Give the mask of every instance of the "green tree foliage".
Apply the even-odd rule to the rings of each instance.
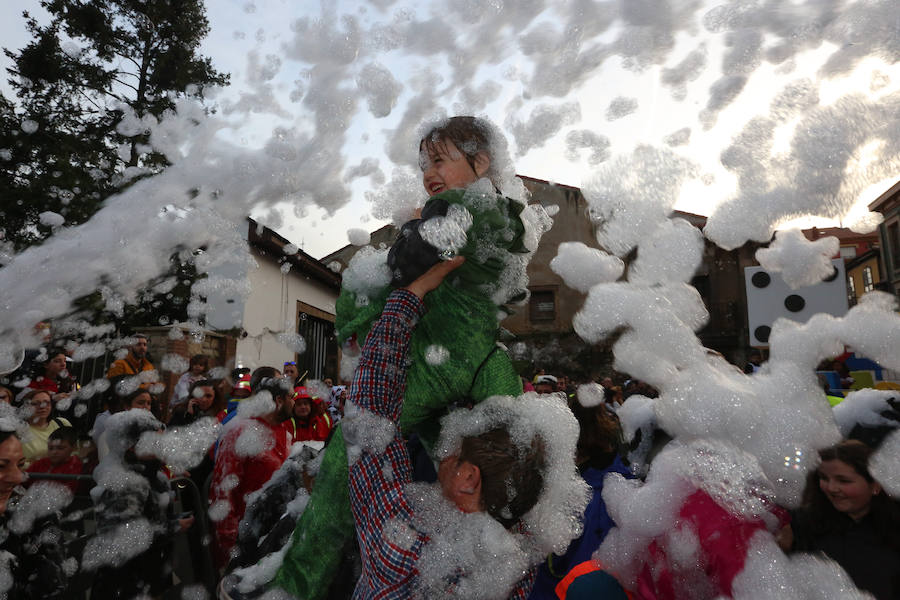
[[[87,221],[108,196],[142,176],[157,172],[166,166],[165,157],[149,148],[146,118],[159,119],[184,94],[202,99],[207,86],[228,84],[228,76],[213,69],[210,59],[199,54],[199,45],[210,29],[202,0],[45,0],[40,3],[50,15],[50,23],[42,24],[24,12],[32,42],[17,52],[3,49],[14,63],[9,72],[15,99],[0,98],[0,217],[6,240],[18,251],[43,240],[51,231],[51,223],[41,223],[39,215],[48,210],[62,215],[69,226]]]

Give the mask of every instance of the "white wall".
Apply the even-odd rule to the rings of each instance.
[[[286,275],[281,273],[280,266],[269,256],[263,255],[254,249],[252,253],[259,267],[250,269],[248,275],[251,291],[245,303],[242,326],[249,336],[238,340],[236,361],[238,365],[251,368],[267,365],[280,368],[284,362],[295,359],[293,351],[275,339],[278,333],[285,332],[293,334],[297,331],[297,300],[301,301],[333,315],[338,292],[307,276],[294,267]]]

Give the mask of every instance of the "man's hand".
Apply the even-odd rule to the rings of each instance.
[[[452,259],[447,261],[441,261],[433,266],[427,271],[411,283],[405,288],[423,300],[426,294],[439,286],[440,284],[449,273],[460,266],[466,259],[461,256],[457,256]]]

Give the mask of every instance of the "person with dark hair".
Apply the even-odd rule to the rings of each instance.
[[[4,563],[7,569],[4,579],[9,585],[2,596],[9,600],[29,600],[33,598],[52,600],[66,598],[67,577],[64,568],[66,558],[62,534],[55,511],[47,512],[37,518],[26,531],[10,527],[10,517],[20,506],[22,497],[15,494],[27,477],[24,471],[25,460],[21,443],[15,431],[6,429],[7,423],[1,423],[0,428],[0,552],[5,556]],[[32,506],[25,510],[33,510]]]
[[[26,459],[30,463],[47,456],[49,436],[56,430],[62,427],[71,427],[71,422],[61,417],[52,417],[53,403],[49,392],[42,390],[31,390],[23,397],[23,408],[28,424],[28,429],[23,446]]]
[[[60,347],[48,349],[46,360],[36,366],[32,379],[28,384],[27,388],[50,392],[54,402],[66,397],[76,388],[76,383],[67,370],[67,355],[64,349]]]
[[[217,395],[214,381],[203,379],[192,383],[189,389],[186,401],[176,405],[172,412],[168,425],[172,426],[187,425],[203,417],[212,417],[217,418],[223,407],[216,404]]]
[[[592,498],[584,514],[584,530],[582,536],[572,541],[564,555],[550,555],[538,571],[530,599],[557,599],[555,588],[572,570],[589,561],[608,533],[616,525],[608,513],[602,495],[604,478],[610,473],[618,473],[629,479],[633,479],[633,474],[622,458],[626,449],[619,420],[615,413],[604,403],[588,407],[583,406],[576,397],[569,401],[569,406],[579,423],[580,430],[576,448],[576,463],[582,476],[593,490]],[[589,576],[602,579],[607,598],[625,598],[624,592],[611,576],[597,575],[600,565],[592,565]]]
[[[129,348],[128,354],[124,357],[113,362],[108,371],[106,376],[110,379],[119,375],[137,375],[145,371],[151,371],[156,369],[147,357],[148,349],[148,339],[146,335],[138,333],[132,336],[134,341]]]
[[[27,472],[31,474],[40,473],[79,475],[83,473],[83,463],[80,457],[74,453],[77,447],[78,438],[76,430],[71,427],[61,427],[50,434],[48,442],[48,455],[44,458],[37,460],[28,467]],[[78,493],[79,481],[58,482],[68,488],[74,493]]]
[[[816,471],[810,474],[804,494],[802,507],[793,515],[793,520],[780,537],[783,548],[795,551],[821,552],[836,561],[847,573],[858,587],[871,593],[879,600],[894,600],[900,597],[900,502],[887,496],[879,483],[872,478],[867,466],[873,450],[858,440],[846,440],[838,444],[820,451],[821,464]]]
[[[203,354],[198,354],[191,357],[188,371],[182,374],[175,386],[170,402],[170,407],[175,407],[189,399],[189,394],[191,386],[196,382],[206,378],[205,374],[209,369],[209,357]]]
[[[14,490],[26,480],[25,469],[25,458],[21,442],[14,430],[0,429],[0,515],[5,515]]]
[[[251,380],[256,396],[246,401],[251,416],[242,416],[243,408],[235,412],[238,416],[229,423],[219,442],[209,493],[210,505],[210,517],[215,523],[215,540],[214,555],[217,567],[222,568],[227,564],[238,535],[238,525],[245,512],[247,496],[262,487],[288,456],[290,446],[287,432],[282,423],[292,415],[294,391],[288,380],[278,377],[268,377],[264,373],[278,374],[275,369],[264,367],[255,371]]]

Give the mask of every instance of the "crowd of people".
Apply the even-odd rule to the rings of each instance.
[[[173,535],[190,530],[195,517],[174,514],[170,481],[187,476],[213,507],[223,493],[229,498],[227,515],[213,521],[213,543],[199,551],[215,553],[218,567],[225,568],[247,496],[261,487],[288,456],[288,449],[297,442],[324,443],[342,414],[347,386],[333,386],[328,378],[309,387],[302,385],[292,361],[281,366],[231,370],[213,369],[208,356],[191,356],[188,369],[170,392],[162,384],[148,353],[148,338],[136,333],[126,355],[110,364],[105,378],[81,386],[67,369],[67,353],[60,344],[32,353],[31,364],[4,378],[6,385],[0,386],[0,402],[6,406],[1,461],[4,474],[3,504],[13,498],[13,506],[32,486],[61,486],[82,501],[71,505],[91,505],[98,536],[139,517],[157,525],[153,543],[125,564],[99,567],[94,575],[73,577],[56,568],[53,577],[31,577],[36,565],[48,561],[63,565],[67,544],[59,543],[47,548],[38,530],[22,539],[12,535],[4,548],[40,546],[30,561],[15,551],[13,597],[66,597],[90,587],[92,598],[131,598],[141,594],[156,595],[173,586],[170,556]],[[182,428],[206,418],[225,424],[239,413],[239,402],[255,395],[253,389],[275,391],[276,409],[225,428],[218,443],[188,472],[174,472],[156,457],[137,454],[135,447],[142,432]],[[277,443],[255,454],[239,456],[233,446],[247,426],[262,425]],[[118,490],[107,474],[117,464],[138,475],[145,484]],[[60,534],[72,547],[79,547],[78,534],[85,529],[69,522],[70,531]],[[239,482],[224,493],[223,480]],[[146,419],[132,417],[136,413],[144,414]]]

